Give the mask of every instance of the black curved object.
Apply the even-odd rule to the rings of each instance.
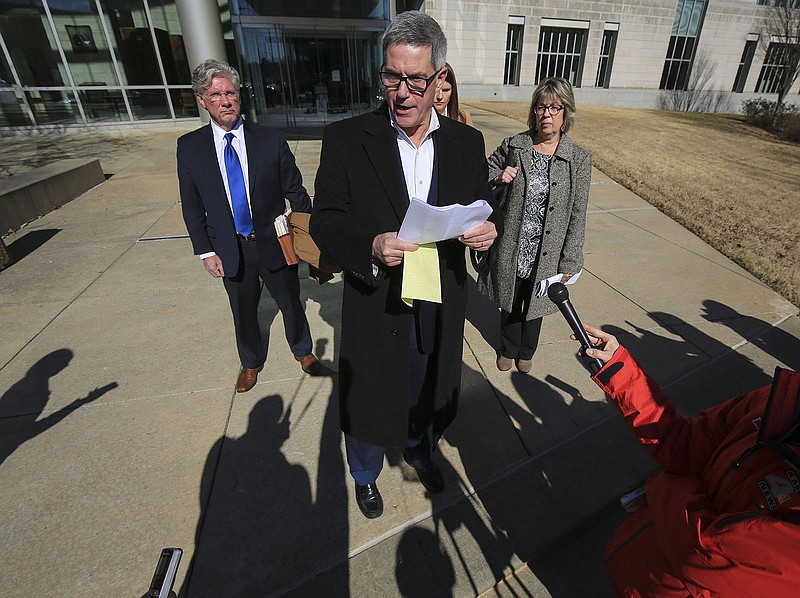
[[[592,358],[585,354],[586,349],[593,348],[577,314],[574,309],[569,299],[569,293],[565,285],[559,282],[555,282],[550,285],[547,292],[549,298],[559,309],[578,340],[582,346],[581,355],[584,362],[590,370],[592,374],[596,374],[603,366],[603,362],[596,358]]]

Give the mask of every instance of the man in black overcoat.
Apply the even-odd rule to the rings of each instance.
[[[442,304],[415,300],[411,309],[401,299],[404,251],[415,251],[419,246],[396,239],[412,196],[438,206],[490,198],[483,137],[476,129],[435,114],[432,101],[446,77],[446,39],[437,22],[419,11],[408,11],[395,16],[383,39],[385,62],[380,73],[388,101],[376,111],[328,126],[325,130],[311,221],[311,236],[344,270],[341,340],[339,354],[340,423],[344,433],[350,472],[355,481],[356,502],[366,518],[380,517],[383,503],[377,485],[386,446],[403,447],[405,460],[415,468],[421,481],[431,493],[443,490],[443,478],[431,455],[433,446],[455,415],[460,389],[467,272],[465,246],[484,253],[498,234],[493,219],[455,239],[437,242]]]

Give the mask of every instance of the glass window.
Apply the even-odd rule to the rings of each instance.
[[[778,93],[781,84],[785,75],[787,61],[788,59],[788,44],[771,42],[768,47],[755,89],[755,93]]]
[[[542,27],[540,31],[536,77],[537,83],[548,77],[562,77],[566,79],[575,87],[580,87],[586,42],[587,29],[570,28]]]
[[[160,56],[168,85],[191,85],[191,74],[174,0],[149,0],[150,14],[155,32]]]
[[[677,7],[672,31],[659,88],[670,90],[686,90],[688,86],[697,38],[699,37],[706,7],[706,0],[679,0]]]
[[[132,114],[134,120],[145,120],[166,119],[171,118],[168,103],[167,96],[164,89],[128,89],[126,91]]]
[[[68,80],[67,73],[61,59],[45,12],[40,0],[0,1],[0,32],[3,37],[22,84],[26,86],[63,86]]]
[[[79,89],[78,93],[86,118],[90,122],[125,121],[129,120],[121,89],[110,89],[99,86],[84,86]]]
[[[26,126],[31,124],[21,96],[19,92],[14,90],[11,86],[4,82],[0,82],[0,126]]]
[[[199,107],[191,89],[169,89],[170,99],[171,99],[174,112],[176,118],[195,118],[199,116]]]
[[[606,30],[604,32],[598,66],[597,77],[596,75],[595,87],[602,88],[609,88],[612,67],[617,37],[617,30]]]
[[[364,19],[388,20],[390,16],[388,0],[341,0],[334,2],[321,2],[317,0],[231,0],[232,14],[239,16],[265,16]]]
[[[122,85],[163,85],[155,44],[149,28],[142,0],[100,0],[117,58],[121,66]]]
[[[504,85],[519,85],[520,81],[521,58],[524,24],[513,24],[509,23],[507,31],[507,40],[505,56],[504,81]]]
[[[75,84],[79,86],[85,85],[90,86],[104,85],[109,86],[119,86],[110,51],[95,3],[87,0],[75,0],[69,3],[59,0],[48,0],[56,30]]]
[[[673,24],[672,35],[681,36],[688,36],[695,37],[699,35],[705,8],[706,0],[679,0],[676,9],[676,16]]]
[[[33,113],[37,124],[74,124],[82,121],[75,96],[70,92],[63,90],[31,90],[24,93]]]
[[[381,62],[379,50],[381,32],[375,29],[365,30],[350,27],[343,31],[319,29],[285,28],[278,26],[239,27],[237,34],[241,55],[249,59],[243,61],[242,76],[243,82],[242,107],[244,112],[257,116],[260,122],[273,126],[315,126],[358,113],[375,106],[382,100],[378,72]]]
[[[748,76],[754,55],[756,50],[757,42],[753,40],[746,41],[746,42],[733,86],[732,91],[736,93],[742,93]]]

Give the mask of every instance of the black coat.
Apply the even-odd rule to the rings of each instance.
[[[378,277],[373,276],[372,243],[375,235],[399,230],[409,204],[396,137],[385,104],[380,110],[327,126],[324,134],[320,164],[315,183],[316,192],[311,220],[311,233],[317,244],[345,269],[341,340],[339,350],[340,423],[343,431],[369,443],[381,446],[404,446],[408,436],[409,352],[412,311],[401,301],[402,266],[383,268]],[[456,239],[438,243],[442,297],[436,339],[433,433],[438,437],[455,416],[460,390],[464,322],[466,307],[466,247]],[[477,199],[490,199],[483,137],[476,129],[441,117],[439,130],[435,132],[439,205],[468,204]]]

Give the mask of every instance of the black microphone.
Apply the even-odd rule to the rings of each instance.
[[[594,348],[581,324],[580,320],[569,299],[569,293],[565,285],[559,282],[555,282],[550,285],[547,292],[548,296],[557,306],[578,340],[582,346],[581,356],[593,375],[603,367],[603,362],[596,358],[592,358],[585,354],[585,349]]]

